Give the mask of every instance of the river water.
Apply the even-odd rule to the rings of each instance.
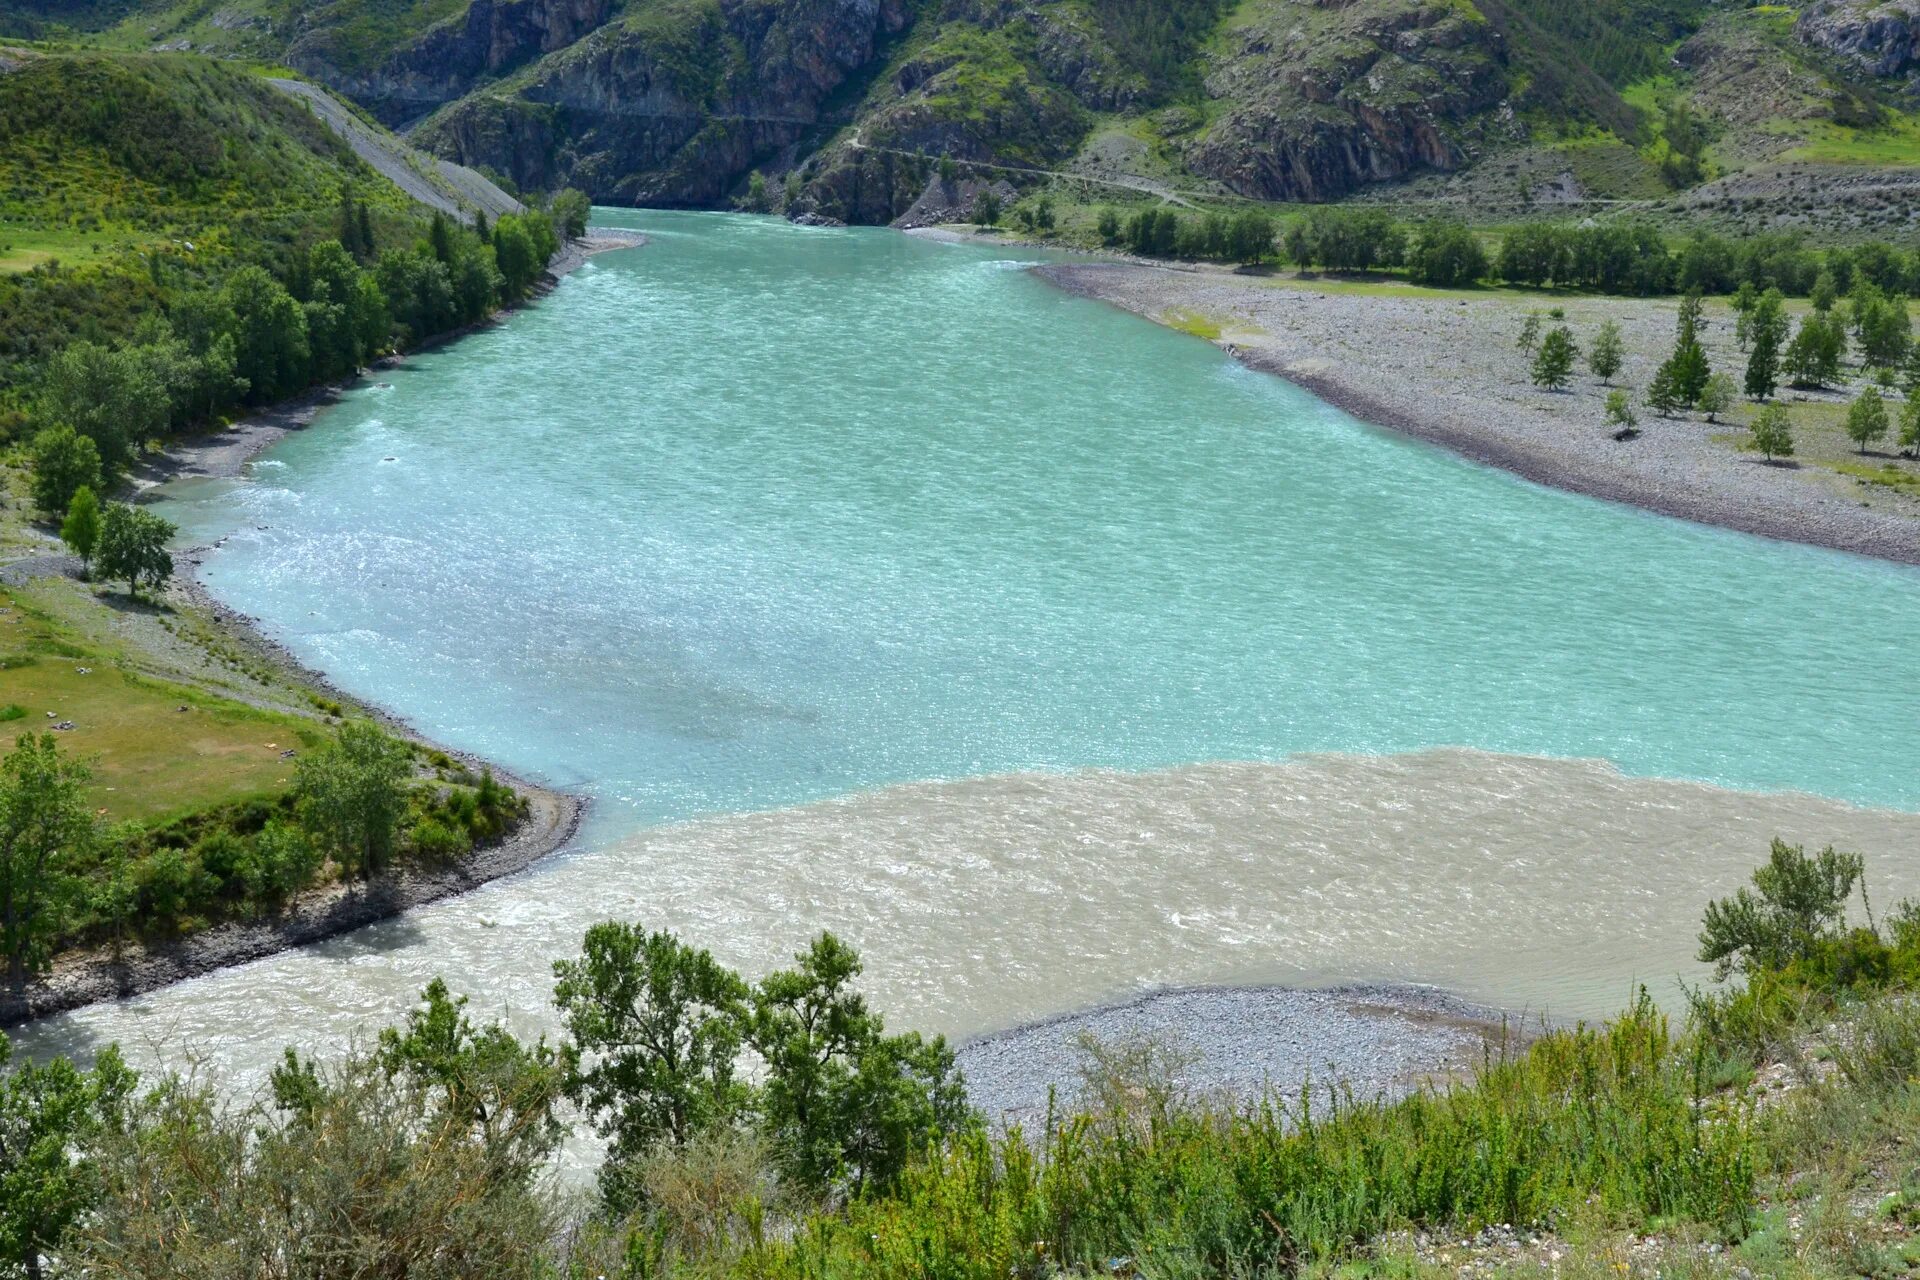
[[[773,963],[829,925],[865,949],[875,999],[902,1023],[964,1035],[1170,983],[1410,979],[1562,1014],[1605,1014],[1641,979],[1667,992],[1686,974],[1701,900],[1734,885],[1775,834],[1867,852],[1881,901],[1920,888],[1920,720],[1909,674],[1920,625],[1920,575],[1909,569],[1707,529],[1543,489],[1367,426],[1194,340],[1048,288],[1007,252],[732,216],[600,211],[652,243],[595,259],[538,306],[370,383],[256,464],[250,480],[182,487],[172,511],[196,541],[228,537],[206,566],[208,586],[342,683],[444,740],[594,798],[579,847],[516,878],[321,947],[47,1022],[27,1033],[42,1048],[126,1041],[138,1057],[191,1051],[249,1079],[287,1043],[330,1045],[384,1026],[433,973],[529,1028],[542,1024],[549,962],[610,914],[676,929],[751,970]]]

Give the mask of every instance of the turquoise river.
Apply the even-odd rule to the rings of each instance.
[[[1049,288],[1011,252],[749,218],[600,211],[652,242],[595,259],[534,308],[369,382],[256,463],[248,480],[182,487],[172,510],[196,543],[226,538],[204,567],[209,588],[342,684],[437,737],[594,800],[578,847],[515,878],[336,942],[40,1025],[45,1043],[188,1046],[245,1075],[287,1043],[338,1043],[386,1023],[432,973],[537,1026],[550,962],[608,914],[672,927],[752,970],[830,924],[864,947],[878,1001],[908,1023],[962,1035],[1160,985],[1234,981],[1430,980],[1487,1000],[1587,1015],[1617,1007],[1632,981],[1684,976],[1701,899],[1734,884],[1774,835],[1854,844],[1871,857],[1878,899],[1920,890],[1920,575],[1910,569],[1698,527],[1541,488],[1364,424],[1195,340]]]

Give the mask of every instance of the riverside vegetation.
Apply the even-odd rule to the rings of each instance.
[[[374,874],[390,861],[442,863],[500,838],[523,814],[524,800],[486,774],[348,722],[331,694],[286,683],[162,593],[172,574],[172,524],[139,506],[111,500],[154,449],[479,320],[528,296],[562,241],[585,232],[585,200],[564,192],[542,209],[467,224],[415,205],[294,99],[273,89],[254,69],[192,57],[39,52],[0,75],[0,441],[10,468],[0,537],[15,555],[44,551],[56,531],[87,577],[124,584],[127,598],[114,606],[56,572],[12,584],[0,668],[9,718],[46,715],[77,751],[57,753],[48,737],[23,738],[4,768],[11,841],[0,856],[6,959],[14,995],[62,951],[168,942],[222,921],[272,919],[307,891]],[[364,845],[351,848],[339,833],[354,821],[369,824]]]
[[[192,1077],[137,1081],[110,1048],[92,1066],[16,1063],[1,1076],[0,1263],[28,1275],[780,1276],[1452,1275],[1460,1233],[1525,1238],[1539,1255],[1509,1257],[1517,1274],[1554,1262],[1566,1274],[1873,1276],[1899,1274],[1916,1259],[1920,1175],[1909,1146],[1920,1074],[1920,907],[1850,923],[1846,906],[1866,889],[1859,857],[1775,843],[1751,887],[1707,907],[1700,948],[1723,982],[1697,992],[1680,1032],[1642,996],[1613,1022],[1494,1039],[1471,1078],[1425,1085],[1400,1100],[1362,1098],[1307,1081],[1296,1094],[1234,1099],[1189,1096],[1155,1046],[1090,1046],[1085,1087],[1031,1132],[997,1132],[969,1109],[947,1045],[889,1032],[858,993],[859,957],[824,934],[785,968],[750,984],[679,938],[612,921],[589,930],[580,956],[554,965],[562,1040],[529,1042],[469,1016],[465,1001],[436,980],[404,1023],[330,1065],[288,1050],[265,1098],[235,1106]],[[544,1170],[571,1128],[586,1124],[610,1141],[595,1193],[583,1203],[556,1194]]]

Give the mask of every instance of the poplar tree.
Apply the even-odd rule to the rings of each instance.
[[[1777,386],[1780,372],[1780,348],[1786,337],[1787,323],[1783,297],[1779,290],[1770,288],[1755,305],[1749,319],[1749,338],[1751,349],[1744,381],[1745,394],[1754,400],[1763,401],[1771,398]]]
[[[1889,432],[1889,421],[1884,402],[1878,390],[1868,386],[1850,405],[1846,421],[1847,436],[1857,443],[1861,453],[1865,454],[1868,445],[1882,438]]]

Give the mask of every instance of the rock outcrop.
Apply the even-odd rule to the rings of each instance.
[[[1404,0],[1362,5],[1337,0],[1269,5],[1230,32],[1231,47],[1206,79],[1207,94],[1228,104],[1226,111],[1187,149],[1188,164],[1244,195],[1277,200],[1322,201],[1337,198],[1366,183],[1403,178],[1421,169],[1452,170],[1471,160],[1477,117],[1499,104],[1508,90],[1501,36],[1476,12],[1447,0]]]
[[[1913,75],[1920,67],[1920,0],[1817,0],[1803,10],[1794,29],[1801,40],[1847,59],[1874,76]]]
[[[418,131],[421,144],[465,164],[489,166],[531,186],[574,185],[599,202],[705,207],[722,203],[753,167],[787,150],[821,124],[823,103],[874,58],[880,40],[906,23],[902,0],[719,0],[687,10],[651,10],[611,24],[527,69],[512,92],[473,94],[434,118]]]
[[[389,125],[412,120],[465,94],[484,81],[504,75],[547,53],[567,48],[609,20],[618,6],[615,0],[473,0],[469,6],[391,52],[371,69],[361,69],[343,51],[341,33],[324,27],[295,37],[286,54],[290,66],[354,97]]]

